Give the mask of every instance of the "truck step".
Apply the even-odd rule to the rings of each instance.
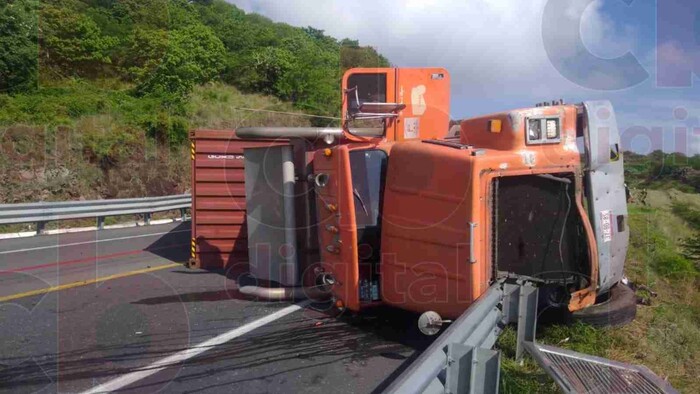
[[[584,354],[556,347],[530,342],[525,342],[524,347],[541,367],[550,375],[565,393],[615,393],[654,394],[677,393],[670,384],[659,377],[646,367],[618,362],[607,359]]]

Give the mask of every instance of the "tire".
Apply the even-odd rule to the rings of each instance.
[[[570,314],[570,321],[586,323],[598,327],[619,327],[627,324],[634,320],[636,316],[636,310],[637,300],[634,290],[623,284],[619,283],[610,289],[606,300]]]

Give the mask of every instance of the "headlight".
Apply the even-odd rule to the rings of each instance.
[[[528,123],[528,140],[532,142],[542,140],[541,125],[541,119],[530,119]]]
[[[551,118],[545,117],[533,118],[527,120],[527,128],[526,135],[528,144],[542,144],[555,143],[559,142],[560,136],[560,119],[552,117]]]
[[[547,139],[556,139],[559,137],[559,133],[558,120],[556,119],[547,119],[546,122],[546,131]]]

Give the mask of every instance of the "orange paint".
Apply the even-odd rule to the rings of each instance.
[[[450,77],[448,71],[443,68],[355,68],[347,71],[342,80],[342,92],[354,88],[347,83],[352,75],[376,75],[377,85],[386,80],[385,91],[385,102],[403,104],[406,108],[398,112],[398,117],[386,119],[384,136],[366,137],[358,137],[348,131],[348,96],[343,93],[342,120],[345,131],[345,138],[352,142],[363,142],[400,141],[412,139],[424,139],[443,138],[447,135],[450,119]]]
[[[328,225],[338,228],[338,234],[319,230],[319,241],[321,265],[325,271],[333,273],[337,283],[333,288],[334,295],[343,302],[346,308],[356,311],[360,309],[359,294],[357,290],[359,281],[358,266],[357,233],[354,202],[352,195],[352,179],[350,174],[349,159],[349,150],[347,145],[335,146],[331,161],[324,157],[322,152],[316,152],[314,172],[329,174],[329,183],[324,187],[316,187],[316,193],[318,200],[329,206],[337,207],[338,213],[333,210],[318,210],[318,224],[322,228]]]
[[[511,111],[463,121],[461,125],[461,142],[475,145],[469,149],[459,149],[421,142],[396,143],[393,147],[386,181],[382,233],[382,296],[385,303],[418,312],[433,310],[449,318],[456,318],[487,289],[493,279],[491,207],[489,201],[491,184],[494,178],[548,173],[571,174],[576,180],[576,197],[575,206],[582,221],[589,247],[590,277],[598,278],[597,253],[594,234],[582,200],[582,171],[579,152],[576,147],[576,106],[560,106]],[[532,145],[525,140],[525,126],[527,118],[557,115],[561,121],[560,141],[554,144]],[[576,310],[595,302],[595,279],[591,286],[573,293],[570,309]],[[501,133],[491,133],[493,119],[501,120]],[[474,225],[473,245],[470,244],[470,223]],[[469,262],[472,255],[475,262]]]

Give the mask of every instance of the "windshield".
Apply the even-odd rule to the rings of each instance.
[[[366,151],[354,151],[350,153],[351,174],[352,174],[353,193],[355,198],[355,212],[358,231],[367,227],[379,226],[380,207],[382,192],[383,178],[386,166],[387,156],[385,152],[380,150],[368,150]]]

